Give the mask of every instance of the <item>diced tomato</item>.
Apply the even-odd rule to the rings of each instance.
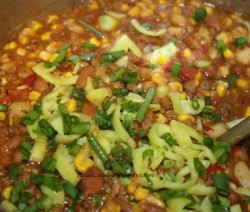
[[[82,112],[87,115],[89,116],[93,116],[95,114],[96,110],[96,106],[90,102],[84,102],[82,106]]]
[[[197,71],[194,67],[191,67],[185,64],[182,64],[181,73],[180,71],[181,76],[185,78],[186,80],[190,80],[194,79],[195,75],[196,75]]]
[[[207,125],[204,125],[203,128],[205,132],[212,131],[213,131],[215,130],[211,127]]]
[[[235,161],[234,160],[236,159],[237,161],[238,154],[237,156],[237,152],[241,149],[240,146],[233,146],[231,149],[231,154],[230,152],[229,160]]]
[[[76,7],[74,11],[77,15],[79,15],[83,14],[84,11],[83,8],[79,7]]]
[[[10,91],[9,96],[11,102],[25,101],[28,100],[29,92],[29,90],[27,89],[24,89],[20,90],[16,90]]]
[[[37,78],[37,75],[34,74],[29,76],[24,80],[24,84],[30,87],[31,87]]]
[[[9,97],[5,94],[4,95],[0,97],[0,104],[5,104],[9,101]]]
[[[216,165],[211,165],[207,168],[206,173],[207,176],[210,176],[215,173],[220,173],[224,171],[223,167],[220,166],[220,165],[214,164]]]
[[[163,69],[165,70],[163,71],[169,72],[173,69],[172,68],[174,61],[172,60],[170,60],[168,64],[165,65]]]

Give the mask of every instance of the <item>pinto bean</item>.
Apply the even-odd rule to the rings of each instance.
[[[48,83],[44,80],[40,78],[36,79],[33,85],[33,89],[42,93],[48,90],[49,88]]]
[[[95,70],[93,66],[88,66],[86,67],[80,72],[76,85],[77,88],[81,89],[85,87],[87,81],[87,77],[89,76],[93,76]]]
[[[126,200],[119,198],[114,198],[113,201],[118,205],[121,207],[121,211],[124,212],[132,212],[132,205]]]
[[[101,191],[104,184],[104,180],[102,175],[102,171],[98,168],[94,166],[90,168],[85,172],[83,177],[82,178],[80,185],[81,188],[87,196],[91,196],[97,194]]]
[[[158,206],[151,203],[149,203],[145,202],[145,203],[140,204],[140,208],[145,212],[163,212],[166,211],[162,208]]]
[[[250,170],[246,163],[242,161],[240,161],[236,163],[234,167],[234,175],[238,183],[242,186],[248,188],[250,188]]]

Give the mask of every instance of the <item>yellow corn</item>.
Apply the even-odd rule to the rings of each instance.
[[[231,50],[227,48],[224,52],[223,54],[225,58],[229,59],[234,58],[234,54]]]
[[[76,101],[73,99],[69,99],[65,104],[68,111],[69,112],[74,112],[76,109]]]
[[[105,44],[103,43],[108,43],[109,41],[109,39],[105,37],[102,39],[102,43]]]
[[[156,121],[160,123],[166,123],[167,122],[167,118],[162,114],[161,113],[157,113],[156,116]]]
[[[98,48],[101,44],[101,43],[96,37],[92,37],[89,41],[89,42],[95,44]]]
[[[175,6],[173,8],[173,12],[176,13],[180,13],[181,11],[179,7]]]
[[[246,117],[250,116],[250,107],[249,105],[246,109],[245,113],[245,117]]]
[[[142,8],[143,8],[147,5],[143,2],[139,2],[135,4],[137,5],[135,6]]]
[[[57,56],[60,54],[56,53],[54,54],[49,58],[49,62],[53,62],[57,57]]]
[[[22,35],[26,36],[31,37],[35,35],[35,30],[34,30],[30,28],[26,27],[26,29],[25,27],[21,33]]]
[[[127,189],[129,194],[134,194],[138,186],[138,183],[135,181],[130,181],[132,182],[128,185]]]
[[[9,186],[5,187],[1,193],[2,195],[5,199],[9,199],[12,188],[12,186]]]
[[[184,57],[188,59],[190,59],[192,55],[192,53],[190,49],[189,48],[185,48],[187,49],[184,49],[183,54],[184,52]]]
[[[161,17],[162,18],[166,18],[167,17],[167,13],[164,11],[160,11],[159,13]]]
[[[125,11],[129,10],[129,5],[127,4],[122,4],[121,9],[123,10],[121,11]]]
[[[43,27],[43,26],[40,22],[36,21],[32,21],[31,26],[32,29],[36,31],[37,31]]]
[[[153,10],[149,9],[144,9],[146,10],[142,10],[140,14],[141,17],[145,17],[149,16],[153,14]]]
[[[154,73],[151,79],[151,81],[155,83],[161,85],[159,84],[164,84],[164,79],[159,73],[155,73],[155,75]]]
[[[50,52],[46,51],[40,51],[38,57],[43,60],[46,61],[48,61],[51,57],[52,56]]]
[[[128,13],[129,16],[134,17],[139,15],[141,11],[139,7],[133,7]]]
[[[7,84],[7,80],[6,77],[2,77],[1,80],[1,85],[6,85]]]
[[[221,75],[221,76],[226,77],[228,76],[230,72],[229,71],[228,67],[224,66],[221,66],[219,69],[219,71]]]
[[[188,19],[190,20],[191,25],[195,26],[197,23],[193,18]]]
[[[23,45],[27,44],[29,41],[28,37],[23,35],[20,35],[18,38],[19,42]]]
[[[166,4],[167,2],[167,0],[159,0],[159,4]]]
[[[216,107],[215,109],[215,106],[208,105],[207,107],[206,105],[206,107],[211,109],[215,111]]]
[[[183,92],[183,85],[181,83],[177,82],[170,82],[168,85],[172,91],[181,92],[179,93]]]
[[[200,83],[200,80],[194,79],[194,83],[196,87],[198,87]]]
[[[161,199],[154,195],[151,194],[150,193],[146,199],[147,201],[162,208],[165,208],[165,204]]]
[[[51,27],[52,30],[59,30],[63,28],[62,25],[58,24],[53,24]]]
[[[18,86],[17,89],[18,90],[22,90],[27,88],[26,85],[20,85],[22,86]]]
[[[16,48],[17,47],[17,43],[13,41],[5,45],[3,49],[6,50],[11,50]]]
[[[99,6],[97,1],[93,1],[88,4],[88,8],[91,10],[96,10],[100,7]]]
[[[30,102],[31,106],[35,105],[35,104],[38,102],[33,100]]]
[[[160,55],[157,62],[158,62],[159,65],[166,65],[169,61],[169,57],[165,55]]]
[[[27,51],[23,48],[18,48],[17,51],[17,55],[21,56],[25,56]]]
[[[35,101],[36,101],[40,98],[41,94],[40,92],[36,91],[31,91],[29,94],[29,99]]]
[[[191,115],[187,114],[181,114],[177,116],[177,120],[183,122],[184,121],[188,121],[189,120],[193,122],[195,122],[195,118]]]
[[[50,40],[51,38],[51,32],[46,32],[41,35],[41,40],[46,41]]]
[[[233,20],[235,20],[239,19],[239,17],[237,13],[235,13],[230,16]]]
[[[47,23],[50,24],[58,20],[59,18],[59,16],[57,15],[49,15],[47,19]]]
[[[137,188],[134,194],[135,199],[138,201],[145,199],[149,194],[149,190],[141,187],[140,187],[138,188]]]
[[[198,71],[195,76],[194,79],[199,80],[201,80],[202,75],[201,71]]]
[[[181,100],[186,100],[187,98],[187,93],[185,92],[181,92]]]
[[[222,97],[226,94],[227,88],[224,84],[218,84],[216,88],[216,91],[219,97]]]
[[[6,119],[6,113],[2,112],[0,112],[0,121],[5,121]]]
[[[86,170],[94,165],[94,164],[93,160],[90,159],[82,152],[78,154],[74,159],[74,164],[78,172],[83,173],[86,171],[88,171]]]
[[[34,61],[27,61],[26,63],[27,67],[31,68],[32,67],[36,65],[36,62]]]
[[[119,212],[121,211],[121,207],[115,203],[115,202],[110,199],[109,198],[101,209],[101,212]]]
[[[213,8],[208,6],[206,6],[205,9],[208,15],[212,15],[213,13]]]
[[[247,80],[243,79],[238,79],[236,83],[238,87],[242,88],[244,88],[242,89],[247,88],[248,84]]]
[[[64,74],[65,77],[69,77],[73,75],[74,74],[70,71],[69,71],[65,73]]]
[[[226,45],[228,42],[228,38],[226,33],[224,32],[222,32],[216,36],[216,39],[219,40],[223,40],[223,41]]]

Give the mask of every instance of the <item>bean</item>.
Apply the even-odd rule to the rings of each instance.
[[[85,87],[87,81],[87,77],[90,76],[92,76],[95,70],[93,66],[88,66],[82,70],[79,75],[76,85],[76,87],[80,89]]]
[[[103,176],[102,175],[102,171],[98,168],[94,166],[90,168],[84,173],[84,175],[81,180],[80,185],[81,188],[87,196],[91,196],[97,194],[101,192],[104,182]]]
[[[36,79],[33,85],[33,89],[42,93],[48,90],[49,88],[48,83],[44,80],[40,78]]]

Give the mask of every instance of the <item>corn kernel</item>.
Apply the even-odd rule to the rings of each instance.
[[[135,199],[138,201],[145,199],[149,194],[149,190],[141,187],[140,187],[138,188],[137,188],[134,194]]]
[[[205,9],[208,15],[212,15],[213,13],[213,8],[208,6],[206,6]]]
[[[32,29],[36,31],[37,31],[43,27],[43,26],[40,22],[36,21],[32,21],[31,26]]]
[[[38,102],[33,100],[30,102],[31,106],[35,105],[35,104]]]
[[[49,15],[47,19],[47,23],[50,24],[58,20],[59,18],[59,16],[57,15]]]
[[[53,62],[57,57],[57,56],[60,54],[56,53],[54,54],[49,58],[49,62]]]
[[[36,65],[36,62],[34,61],[27,61],[26,63],[27,67],[31,68],[32,67]]]
[[[65,77],[69,77],[73,75],[74,74],[70,71],[69,71],[65,73],[64,74]]]
[[[19,42],[23,45],[26,45],[29,41],[28,37],[23,35],[20,35],[18,38]]]
[[[185,92],[181,92],[181,97],[180,95],[181,100],[186,100],[187,98],[187,93]]]
[[[135,4],[137,5],[135,6],[142,8],[143,8],[147,5],[143,2],[139,2]]]
[[[175,6],[173,8],[173,12],[176,13],[180,13],[181,11],[179,7]]]
[[[46,41],[50,40],[51,38],[51,32],[46,32],[41,35],[41,40]]]
[[[158,113],[154,116],[156,116],[156,121],[160,123],[166,123],[167,121],[167,119],[163,114],[159,113]]]
[[[7,84],[7,80],[6,77],[2,77],[1,80],[1,85],[6,85]]]
[[[17,51],[17,55],[21,56],[25,56],[27,51],[23,48],[18,48]]]
[[[155,73],[155,75],[154,73],[151,79],[151,81],[159,85],[164,84],[164,79],[159,73]]]
[[[224,32],[222,32],[216,36],[216,39],[219,40],[223,40],[223,41],[226,45],[228,42],[228,38],[226,33]]]
[[[82,152],[78,154],[74,159],[74,164],[78,172],[79,171],[81,173],[82,173],[86,172],[88,168],[92,167],[94,164],[93,160],[90,159]]]
[[[169,57],[165,55],[160,55],[157,62],[158,62],[159,65],[166,65],[169,61]]]
[[[41,94],[40,92],[36,91],[31,91],[29,94],[29,99],[32,100],[36,101],[40,98]]]
[[[132,182],[128,185],[127,189],[129,194],[134,194],[134,193],[136,190],[138,186],[138,183],[135,181],[130,181]]]
[[[206,96],[211,96],[211,92],[206,90],[203,90],[202,93]]]
[[[161,17],[162,18],[166,18],[167,17],[167,13],[164,11],[160,11],[159,13]]]
[[[129,16],[134,17],[139,15],[141,11],[139,7],[133,7],[128,13]]]
[[[97,1],[93,1],[88,4],[88,8],[91,10],[96,10],[100,7],[99,6]]]
[[[239,19],[239,16],[235,13],[230,16],[233,20],[235,20]]]
[[[168,85],[172,91],[181,92],[179,93],[183,92],[183,85],[181,83],[177,82],[170,82]]]
[[[11,50],[16,48],[17,47],[17,43],[13,41],[9,43],[4,46],[4,50]]]
[[[221,76],[226,77],[228,76],[230,72],[229,71],[228,67],[224,66],[221,66],[219,69],[219,71],[221,75]]]
[[[17,89],[18,90],[22,90],[27,88],[26,85],[20,85],[22,86],[18,86]]]
[[[193,18],[188,19],[190,20],[191,25],[195,26],[197,23]]]
[[[146,199],[146,201],[153,204],[158,206],[162,208],[165,208],[165,204],[161,199],[154,195],[151,194],[150,193]]]
[[[101,212],[119,212],[121,211],[121,207],[115,203],[115,202],[110,199],[109,198],[101,209]]]
[[[216,108],[215,107],[215,106],[209,105],[205,107],[212,109],[214,112]]]
[[[234,54],[230,49],[226,49],[223,54],[225,58],[229,59],[234,58]]]
[[[26,36],[31,37],[35,35],[35,31],[33,29],[26,27],[26,29],[25,27],[21,33],[21,35],[22,35]]]
[[[242,89],[247,88],[248,84],[247,80],[243,79],[238,79],[236,83],[238,87],[242,88],[244,88]]]
[[[245,111],[245,117],[246,117],[250,116],[250,106],[248,106]]]
[[[199,80],[201,80],[202,75],[201,71],[198,71],[195,76],[194,79]]]
[[[102,43],[105,44],[103,43],[108,43],[109,41],[109,39],[105,37],[102,39]]]
[[[187,57],[185,58],[190,59],[192,55],[192,53],[190,49],[186,48],[185,50],[184,48],[183,54],[184,52],[184,57]]]
[[[6,119],[6,113],[2,112],[0,112],[0,121],[5,121]]]
[[[68,111],[69,112],[74,112],[76,109],[76,101],[73,99],[69,99],[65,104]]]
[[[159,4],[166,4],[167,2],[167,0],[159,0]]]
[[[200,80],[194,79],[194,84],[197,88],[199,86],[200,82]]]
[[[98,48],[101,44],[101,43],[96,37],[92,37],[89,41],[89,42],[95,44]]]
[[[51,57],[52,56],[51,53],[50,53],[47,51],[40,51],[38,56],[41,60],[48,61]]]
[[[141,17],[145,17],[149,16],[153,14],[153,11],[150,9],[144,9],[146,10],[142,10],[140,14]]]
[[[12,188],[12,186],[8,186],[4,188],[1,194],[2,194],[2,195],[5,199],[9,199]]]
[[[53,24],[51,27],[52,30],[59,30],[63,28],[62,25],[58,24]]]
[[[129,10],[129,5],[127,4],[122,4],[121,9],[122,11],[126,11]]]
[[[218,86],[217,84],[216,91],[219,97],[222,97],[226,94],[227,88],[224,84],[219,84]]]
[[[189,121],[195,122],[195,118],[191,115],[187,114],[181,114],[177,116],[177,120],[180,121],[186,121],[191,120]]]

